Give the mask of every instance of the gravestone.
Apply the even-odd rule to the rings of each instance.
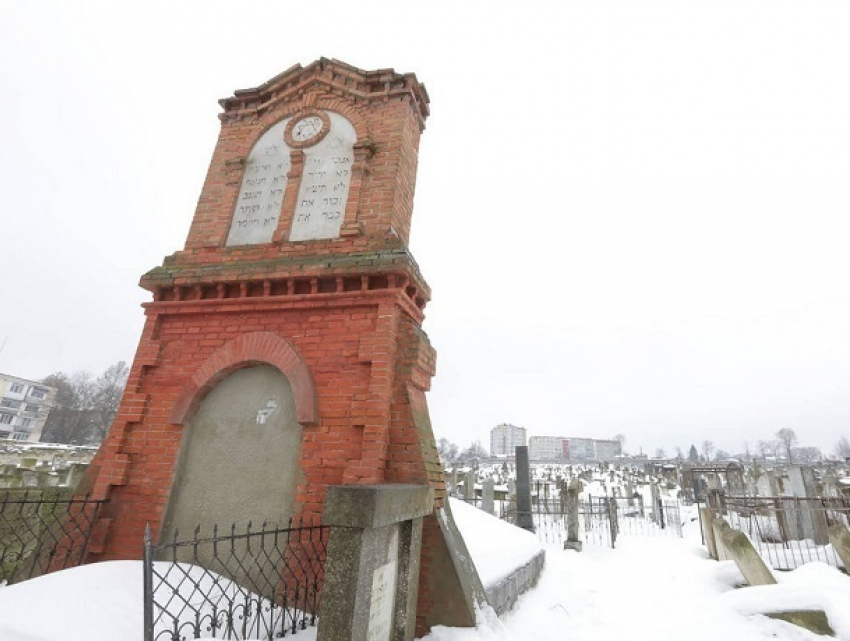
[[[581,484],[578,479],[573,479],[566,489],[566,516],[567,538],[564,544],[564,549],[570,549],[581,552],[582,548],[582,544],[579,531],[579,518],[580,492]]]
[[[535,530],[532,512],[530,471],[529,467],[528,450],[528,446],[516,446],[515,451],[515,455],[517,471],[516,487],[517,525],[532,532]]]
[[[475,472],[470,471],[466,473],[464,483],[464,500],[468,502],[473,502],[475,498],[475,488],[476,476]]]
[[[489,478],[484,480],[482,486],[482,509],[490,514],[495,514],[494,489],[494,479]]]
[[[159,539],[195,520],[218,523],[244,519],[284,521],[291,515],[315,520],[322,514],[329,485],[416,484],[434,490],[434,511],[423,520],[423,561],[417,609],[418,634],[437,624],[473,625],[476,612],[461,593],[460,567],[444,542],[452,526],[439,521],[448,496],[429,418],[426,394],[435,371],[435,352],[421,326],[431,292],[409,250],[419,142],[429,111],[429,94],[413,74],[386,69],[368,71],[323,58],[304,67],[298,64],[265,82],[221,100],[220,133],[184,246],[143,276],[140,283],[153,297],[145,306],[146,321],[117,416],[90,469],[86,483],[96,499],[110,499],[97,522],[89,550],[89,561],[140,558],[146,523]],[[214,458],[216,469],[226,469],[224,482],[214,483],[203,470]],[[222,408],[232,420],[232,433],[216,422],[214,408]],[[258,388],[241,380],[254,369]],[[263,465],[245,465],[253,456]]]
[[[788,524],[792,534],[792,538],[805,539],[811,539],[818,545],[826,545],[828,541],[826,512],[820,502],[815,500],[785,501]],[[811,467],[789,466],[787,473],[789,481],[789,489],[793,496],[799,499],[816,499],[818,495],[815,485],[814,473]]]

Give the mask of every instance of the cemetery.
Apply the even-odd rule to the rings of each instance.
[[[72,573],[95,594],[128,595],[132,637],[152,641],[195,639],[272,639],[290,635],[322,641],[401,641],[416,638],[449,639],[501,629],[553,593],[553,577],[581,574],[591,584],[593,563],[613,574],[618,558],[628,558],[649,578],[655,570],[642,564],[640,548],[679,560],[667,570],[680,583],[709,588],[703,596],[716,607],[717,591],[767,596],[724,597],[726,618],[752,630],[788,632],[787,625],[850,639],[850,622],[829,599],[798,600],[779,576],[819,573],[846,594],[850,536],[850,469],[847,464],[777,466],[663,464],[584,460],[575,464],[529,461],[528,448],[517,445],[511,459],[445,470],[437,452],[426,399],[436,368],[436,352],[423,328],[430,289],[409,250],[419,140],[430,112],[428,92],[414,74],[385,69],[367,71],[325,57],[222,99],[221,129],[185,245],[143,276],[145,323],[122,402],[107,438],[90,461],[76,451],[48,456],[0,453],[0,482],[9,488],[0,503],[0,557],[5,585],[0,602],[0,634],[34,634],[9,603],[32,598],[35,584],[67,591],[62,578]],[[607,459],[620,454],[616,441],[596,440]],[[603,606],[576,593],[587,612]]]

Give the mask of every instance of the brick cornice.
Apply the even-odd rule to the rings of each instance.
[[[406,100],[413,109],[422,131],[429,113],[429,98],[424,84],[420,83],[413,73],[400,74],[391,69],[368,71],[362,70],[335,59],[322,58],[306,66],[296,65],[257,87],[235,91],[233,96],[219,101],[225,112],[219,116],[224,123],[247,118],[256,118],[281,103],[300,99],[305,95],[319,90],[346,97],[358,102],[372,103],[393,100]]]
[[[182,264],[168,261],[143,276],[139,285],[153,293],[155,302],[204,300],[245,299],[274,296],[296,296],[326,294],[345,294],[393,289],[402,289],[418,309],[423,309],[430,298],[430,289],[422,277],[415,261],[406,249],[348,255],[288,256],[267,260]]]

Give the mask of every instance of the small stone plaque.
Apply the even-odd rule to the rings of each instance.
[[[246,162],[243,179],[226,244],[228,246],[257,244],[271,242],[277,227],[287,183],[287,175],[291,168],[290,149],[283,140],[283,133],[289,117],[271,127],[255,144]]]
[[[397,562],[393,561],[376,569],[373,574],[373,578],[367,635],[367,641],[390,641],[393,621],[396,588]]]

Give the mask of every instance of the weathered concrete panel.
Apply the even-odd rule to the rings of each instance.
[[[195,417],[185,428],[178,466],[162,534],[169,539],[177,529],[184,538],[199,524],[205,532],[215,523],[228,527],[232,522],[243,528],[251,520],[257,527],[266,519],[269,523],[284,524],[294,512],[294,492],[301,473],[299,462],[301,446],[301,428],[295,417],[295,407],[289,382],[279,370],[266,364],[236,371],[219,383],[202,402]]]

